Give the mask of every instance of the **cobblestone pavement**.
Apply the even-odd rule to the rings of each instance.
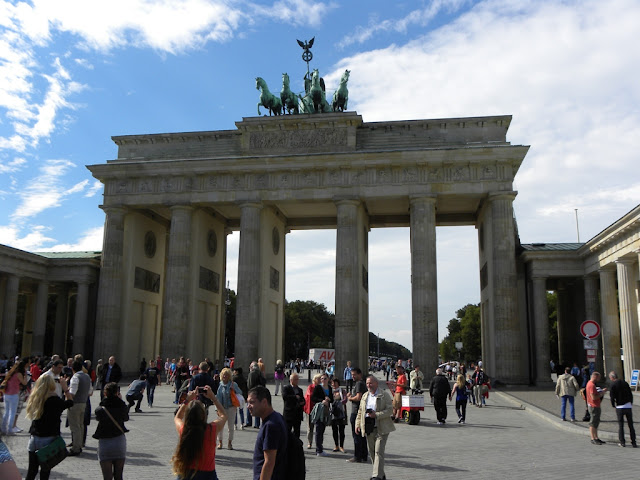
[[[397,430],[390,434],[386,450],[386,476],[390,480],[457,479],[461,477],[480,479],[582,479],[588,475],[614,473],[617,479],[637,479],[640,449],[619,448],[612,432],[603,432],[602,438],[609,443],[600,447],[589,443],[588,431],[585,427],[562,422],[558,419],[559,402],[551,392],[522,391],[491,392],[487,407],[481,409],[473,406],[467,407],[467,425],[458,425],[452,402],[448,406],[449,424],[436,426],[434,411],[428,401],[418,425],[396,424]],[[162,480],[173,478],[169,462],[177,440],[172,420],[174,409],[171,387],[163,386],[156,389],[156,404],[152,409],[144,408],[141,414],[132,413],[127,436],[127,458],[124,472],[125,478]],[[371,466],[366,464],[352,464],[345,461],[353,451],[353,443],[349,434],[345,442],[346,453],[332,453],[333,441],[329,427],[324,442],[329,457],[316,457],[313,450],[305,450],[308,480],[335,478],[368,480],[371,475]],[[216,453],[216,466],[220,480],[252,479],[252,454],[257,430],[252,428],[235,432],[234,450],[222,449]],[[97,424],[92,419],[87,446],[81,456],[68,458],[52,471],[51,479],[81,480],[101,478],[96,452],[97,441],[91,438]],[[28,433],[5,438],[22,474],[26,475]],[[24,408],[17,424],[27,431],[29,423],[24,417]],[[274,409],[283,410],[280,396],[273,398]],[[306,445],[306,425],[303,421],[301,436]],[[70,439],[69,430],[62,428],[65,441]]]

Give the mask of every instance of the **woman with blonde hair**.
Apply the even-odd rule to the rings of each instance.
[[[29,431],[31,435],[28,445],[28,472],[25,480],[34,480],[40,467],[37,456],[36,451],[50,444],[60,436],[60,420],[62,412],[74,404],[64,377],[58,379],[67,400],[62,400],[56,393],[56,380],[50,375],[41,375],[37,381],[28,399],[26,410],[26,418],[33,420]],[[40,473],[40,480],[48,480],[51,470],[42,466]]]
[[[238,385],[232,379],[232,371],[228,368],[223,368],[220,374],[220,382],[217,393],[217,398],[224,409],[227,420],[228,436],[229,434],[228,445],[228,450],[234,449],[232,445],[234,434],[234,425],[237,409],[239,405],[238,395],[242,395],[242,392]],[[223,426],[217,431],[218,443],[218,448],[222,448],[223,438]]]
[[[455,394],[456,398],[455,409],[459,419],[458,423],[465,424],[466,414],[466,407],[468,399],[469,390],[469,386],[465,380],[464,374],[459,374],[452,390],[448,397],[450,401]]]
[[[215,468],[216,431],[222,429],[227,421],[225,410],[208,385],[202,388],[200,394],[211,400],[216,406],[218,419],[211,423],[207,424],[207,413],[202,402],[196,400],[198,393],[198,389],[190,391],[187,395],[187,402],[181,405],[176,414],[174,421],[179,437],[178,445],[172,458],[173,472],[180,480],[218,480]]]

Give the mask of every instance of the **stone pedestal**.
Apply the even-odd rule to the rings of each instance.
[[[532,277],[533,289],[534,320],[535,350],[535,358],[536,374],[535,372],[536,385],[542,385],[552,383],[550,372],[550,356],[549,333],[549,322],[547,298],[546,281],[546,277]]]
[[[436,234],[436,197],[418,197],[411,199],[410,206],[411,281],[412,295],[412,347],[414,363],[420,366],[427,376],[433,373],[438,365],[438,324],[437,291]]]
[[[171,222],[169,235],[167,261],[162,320],[162,336],[161,351],[163,356],[172,358],[190,354],[186,350],[188,328],[189,322],[190,275],[191,225],[192,207],[183,205],[176,205],[171,207]]]
[[[620,340],[620,325],[618,315],[618,308],[616,300],[616,271],[612,269],[604,269],[599,271],[600,276],[602,332],[603,344],[604,368],[603,377],[606,377],[606,373],[612,370],[618,372],[622,372],[622,362],[620,356],[621,341]]]

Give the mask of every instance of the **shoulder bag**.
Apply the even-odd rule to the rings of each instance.
[[[64,439],[59,435],[56,439],[46,446],[36,450],[36,455],[40,466],[50,470],[67,457],[68,453]]]

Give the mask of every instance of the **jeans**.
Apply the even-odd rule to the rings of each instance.
[[[137,393],[139,394],[126,395],[126,399],[129,405],[129,408],[131,408],[137,400],[137,406],[136,404],[135,411],[140,410],[140,405],[143,398],[143,394],[141,393]]]
[[[146,385],[146,389],[147,399],[149,406],[152,406],[154,401],[154,396],[156,385],[154,384],[147,383]]]
[[[278,379],[276,378],[274,379],[275,383],[275,394],[274,394],[276,397],[282,388],[283,379]]]
[[[237,417],[239,413],[240,419],[240,424],[243,425],[244,425],[245,421],[244,410],[244,408],[238,408],[235,419],[235,423],[237,424]]]
[[[464,422],[466,417],[466,413],[467,399],[462,399],[464,400],[456,400],[455,409],[458,416],[461,421]]]
[[[625,416],[627,421],[630,432],[630,437],[632,445],[636,445],[636,439],[635,430],[633,425],[632,412],[632,408],[616,408],[616,412],[618,421],[619,429],[618,433],[619,437],[619,442],[623,445],[625,444],[624,431],[624,424]]]
[[[9,395],[4,395],[5,410],[1,427],[2,431],[6,433],[10,433],[13,427],[18,405],[19,399],[19,394]]]
[[[561,398],[561,417],[564,421],[566,413],[566,403],[568,399],[570,406],[570,416],[572,420],[575,420],[575,414],[574,397],[571,395],[563,395]]]
[[[315,431],[316,449],[316,453],[323,453],[323,444],[324,432],[326,427],[325,423],[321,422],[315,422]]]

